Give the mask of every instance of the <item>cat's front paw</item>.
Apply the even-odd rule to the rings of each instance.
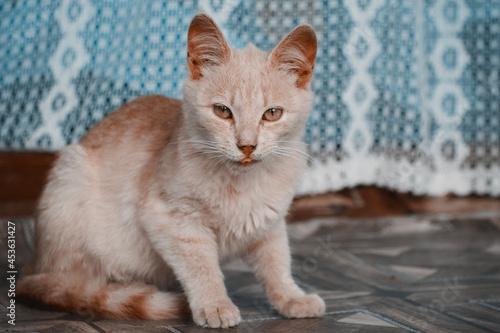
[[[231,301],[230,299],[227,299],[215,302],[210,304],[199,309],[193,311],[193,319],[196,324],[200,326],[214,328],[227,328],[235,326],[241,321],[241,318],[239,310]]]
[[[293,318],[304,318],[317,317],[322,316],[325,312],[325,304],[323,300],[318,295],[314,294],[299,296],[289,299],[283,304],[280,306],[279,310],[284,317]]]

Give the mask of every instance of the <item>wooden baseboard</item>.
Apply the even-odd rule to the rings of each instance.
[[[441,197],[417,196],[397,192],[370,186],[356,188],[310,196],[299,197],[295,199],[291,208],[289,217],[289,221],[299,221],[317,217],[332,217],[336,216],[351,217],[364,217],[387,216],[426,213],[465,213],[483,210],[500,210],[500,199],[486,196],[475,196],[459,197],[451,195]],[[33,215],[37,200],[45,183],[48,172],[56,158],[56,153],[12,153],[2,152],[0,156],[0,217],[16,217]]]
[[[37,200],[45,183],[46,177],[52,165],[55,160],[56,154],[52,153],[12,153],[2,152],[0,155],[0,217],[13,216],[28,216],[33,214]]]
[[[406,193],[401,193],[371,186],[364,186],[342,191],[311,196],[295,198],[289,218],[291,222],[307,220],[312,218],[335,217],[372,217],[399,216],[413,214],[471,213],[479,211],[500,210],[500,198],[485,196],[470,196],[460,197],[453,195],[448,195],[439,197],[423,196],[417,196]]]

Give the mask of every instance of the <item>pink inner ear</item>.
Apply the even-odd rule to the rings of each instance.
[[[313,73],[313,67],[310,68],[310,69],[302,71],[297,75],[299,76],[297,80],[297,87],[302,88],[304,88],[309,81],[311,80]]]
[[[213,20],[207,14],[198,14],[193,19],[189,28],[188,35],[188,52],[187,56],[188,64],[193,79],[199,79],[201,76],[201,67],[208,65],[217,65],[222,63],[230,54],[230,48],[222,33]]]

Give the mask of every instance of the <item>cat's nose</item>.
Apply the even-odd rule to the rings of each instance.
[[[248,157],[249,157],[251,153],[255,150],[256,146],[257,145],[246,145],[242,146],[238,145],[238,148]]]

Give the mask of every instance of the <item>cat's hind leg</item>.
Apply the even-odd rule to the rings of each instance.
[[[122,280],[109,275],[106,271],[113,262],[113,258],[104,256],[105,251],[110,245],[108,239],[117,233],[113,225],[103,223],[103,216],[106,212],[99,189],[99,173],[91,155],[82,145],[74,144],[64,148],[49,175],[48,182],[40,201],[36,223],[36,249],[34,258],[17,283],[16,299],[29,304],[37,305],[56,310],[103,318],[140,319],[158,319],[179,317],[189,309],[186,299],[183,294],[161,292],[154,286],[141,282],[132,282],[122,283],[113,281],[137,281],[142,279],[134,275],[124,276]]]

